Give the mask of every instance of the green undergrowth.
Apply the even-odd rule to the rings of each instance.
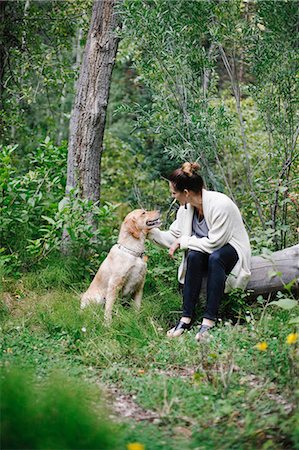
[[[69,262],[61,266],[50,262],[38,271],[25,274],[17,280],[3,276],[1,291],[1,384],[6,387],[3,403],[6,414],[2,414],[4,448],[81,448],[107,448],[126,449],[129,443],[138,443],[148,450],[165,449],[267,449],[298,448],[299,422],[296,406],[298,399],[298,342],[290,345],[286,339],[297,328],[289,321],[298,314],[297,308],[285,310],[263,304],[247,304],[239,297],[240,312],[231,319],[223,310],[222,320],[207,343],[197,344],[194,338],[196,332],[194,328],[179,339],[168,339],[165,335],[168,328],[178,318],[181,302],[171,266],[160,273],[150,266],[141,311],[137,314],[130,302],[118,301],[115,305],[112,326],[104,325],[103,309],[99,305],[80,310],[79,293],[88,285],[88,278],[80,278]],[[143,410],[151,413],[155,419],[108,419],[99,385],[112,386],[128,396]],[[29,417],[34,430],[54,408],[56,412],[55,419],[50,415],[35,440],[27,429]],[[71,434],[74,426],[68,418],[73,417],[84,425],[76,431],[83,436],[81,441]],[[65,423],[65,442],[60,443],[58,422]],[[256,344],[266,343],[261,351]],[[63,404],[68,404],[68,411],[64,413]],[[15,440],[6,437],[15,434]],[[13,427],[18,427],[19,433],[15,432]]]

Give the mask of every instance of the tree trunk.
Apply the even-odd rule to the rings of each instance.
[[[106,116],[112,72],[116,56],[119,38],[114,33],[118,24],[118,18],[115,10],[116,0],[96,0],[93,7],[92,18],[77,86],[77,91],[71,117],[69,139],[66,195],[68,195],[71,189],[77,188],[80,196],[98,202],[100,197],[100,165]]]
[[[252,291],[252,297],[255,297],[261,294],[266,294],[280,290],[285,290],[285,285],[295,280],[293,287],[298,293],[299,290],[299,243],[297,245],[264,256],[253,256],[251,262],[251,277],[246,289]],[[204,279],[201,294],[206,293],[206,279]]]
[[[0,0],[0,109],[2,110],[3,106],[3,102],[4,80],[4,73],[6,64],[7,54],[7,50],[5,47],[5,22],[5,10],[7,2],[3,0]]]

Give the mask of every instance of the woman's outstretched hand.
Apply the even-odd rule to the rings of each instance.
[[[175,241],[174,242],[169,249],[169,254],[171,258],[173,258],[175,251],[180,248],[180,242],[177,240]]]

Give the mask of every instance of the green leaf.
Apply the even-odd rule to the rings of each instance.
[[[298,317],[292,318],[290,319],[288,323],[291,324],[299,324],[299,315]]]
[[[298,283],[297,282],[296,278],[292,280],[288,283],[284,285],[285,289],[289,292],[290,292],[294,284]]]
[[[268,274],[268,275],[270,279],[275,277],[278,276],[276,277],[280,277],[282,276],[282,272],[273,271],[269,271]]]
[[[285,298],[277,301],[273,301],[268,304],[270,305],[274,305],[279,307],[283,309],[289,310],[297,306],[298,304],[299,303],[295,300],[287,298]]]
[[[55,221],[51,218],[47,216],[42,215],[42,218],[45,220],[49,223],[53,225],[55,225]]]

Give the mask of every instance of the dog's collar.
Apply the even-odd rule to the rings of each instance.
[[[134,256],[142,258],[144,256],[144,252],[138,252],[128,248],[118,243],[117,245],[119,249],[128,253]]]

